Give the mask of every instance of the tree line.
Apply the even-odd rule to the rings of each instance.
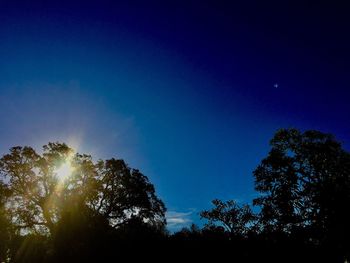
[[[278,130],[270,142],[271,148],[267,156],[253,172],[257,196],[250,205],[237,203],[233,200],[213,200],[213,207],[199,214],[207,223],[201,228],[195,225],[171,234],[166,230],[165,205],[157,196],[153,184],[139,170],[130,168],[122,159],[99,160],[94,162],[90,155],[76,153],[64,143],[47,143],[40,154],[30,147],[14,147],[0,159],[0,262],[86,262],[93,259],[100,261],[127,255],[134,251],[134,258],[138,256],[154,258],[159,254],[155,248],[173,255],[183,252],[190,253],[194,259],[201,257],[234,255],[247,261],[259,260],[313,262],[327,259],[331,262],[343,262],[350,257],[350,155],[332,135],[316,131],[301,131],[294,129]],[[69,162],[69,176],[63,177],[59,170]]]

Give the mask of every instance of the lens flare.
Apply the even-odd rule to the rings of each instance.
[[[73,165],[72,167],[71,159],[72,157],[70,156],[65,159],[65,160],[59,167],[56,171],[57,179],[58,177],[59,181],[63,181],[69,177],[72,173],[74,169]]]

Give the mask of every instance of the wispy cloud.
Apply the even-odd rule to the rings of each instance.
[[[185,212],[170,211],[166,213],[167,224],[169,229],[169,230],[174,231],[178,230],[184,227],[189,226],[192,222],[191,216],[193,213],[193,211]]]

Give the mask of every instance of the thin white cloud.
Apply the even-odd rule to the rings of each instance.
[[[188,226],[192,223],[192,219],[190,218],[193,213],[193,211],[187,212],[180,212],[174,211],[170,211],[166,213],[167,224],[169,229],[169,230],[174,231],[178,230],[184,227]]]

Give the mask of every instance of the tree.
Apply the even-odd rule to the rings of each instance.
[[[10,243],[11,229],[11,225],[8,217],[5,210],[5,206],[6,200],[8,196],[8,190],[5,185],[0,182],[0,262],[5,262],[7,256]]]
[[[94,198],[89,205],[98,213],[103,215],[110,220],[112,226],[116,227],[130,219],[139,218],[141,221],[161,228],[165,226],[165,207],[162,201],[156,196],[154,186],[149,182],[148,178],[141,173],[136,169],[130,169],[123,160],[110,159],[106,161],[99,161],[97,165],[97,180],[98,198]]]
[[[213,228],[217,223],[221,225],[233,236],[245,236],[249,231],[253,225],[255,217],[251,209],[248,205],[239,206],[234,200],[231,200],[224,202],[215,198],[212,202],[215,207],[210,210],[205,210],[200,213],[201,218],[207,219],[208,221],[206,228]]]
[[[343,247],[349,234],[350,211],[349,207],[350,199],[350,155],[342,148],[340,143],[336,141],[332,135],[314,131],[301,132],[295,129],[284,129],[277,132],[271,142],[271,149],[268,155],[254,171],[256,190],[262,194],[254,200],[254,204],[261,206],[260,219],[264,231],[279,231],[289,235],[301,230],[309,233],[304,237],[316,244],[332,241]]]
[[[73,213],[66,213],[68,208],[75,207],[91,217],[103,217],[111,227],[118,227],[131,218],[139,218],[145,223],[161,227],[165,226],[165,207],[162,201],[156,196],[154,187],[144,175],[137,170],[129,168],[123,160],[112,159],[95,163],[90,155],[76,153],[64,143],[49,143],[43,147],[42,154],[37,153],[32,147],[14,147],[10,149],[10,153],[3,156],[0,160],[0,182],[9,191],[9,197],[6,201],[6,213],[19,233],[31,233],[52,236],[61,220],[69,221],[69,215]]]
[[[10,153],[3,156],[0,160],[0,170],[2,182],[6,185],[10,192],[10,197],[7,203],[8,208],[7,212],[13,222],[18,230],[25,229],[29,231],[37,233],[52,232],[55,221],[58,215],[58,201],[60,193],[58,187],[60,186],[56,171],[61,164],[67,157],[71,150],[68,146],[59,144],[50,144],[44,147],[44,152],[42,156],[38,155],[31,147],[14,147],[10,149]]]

